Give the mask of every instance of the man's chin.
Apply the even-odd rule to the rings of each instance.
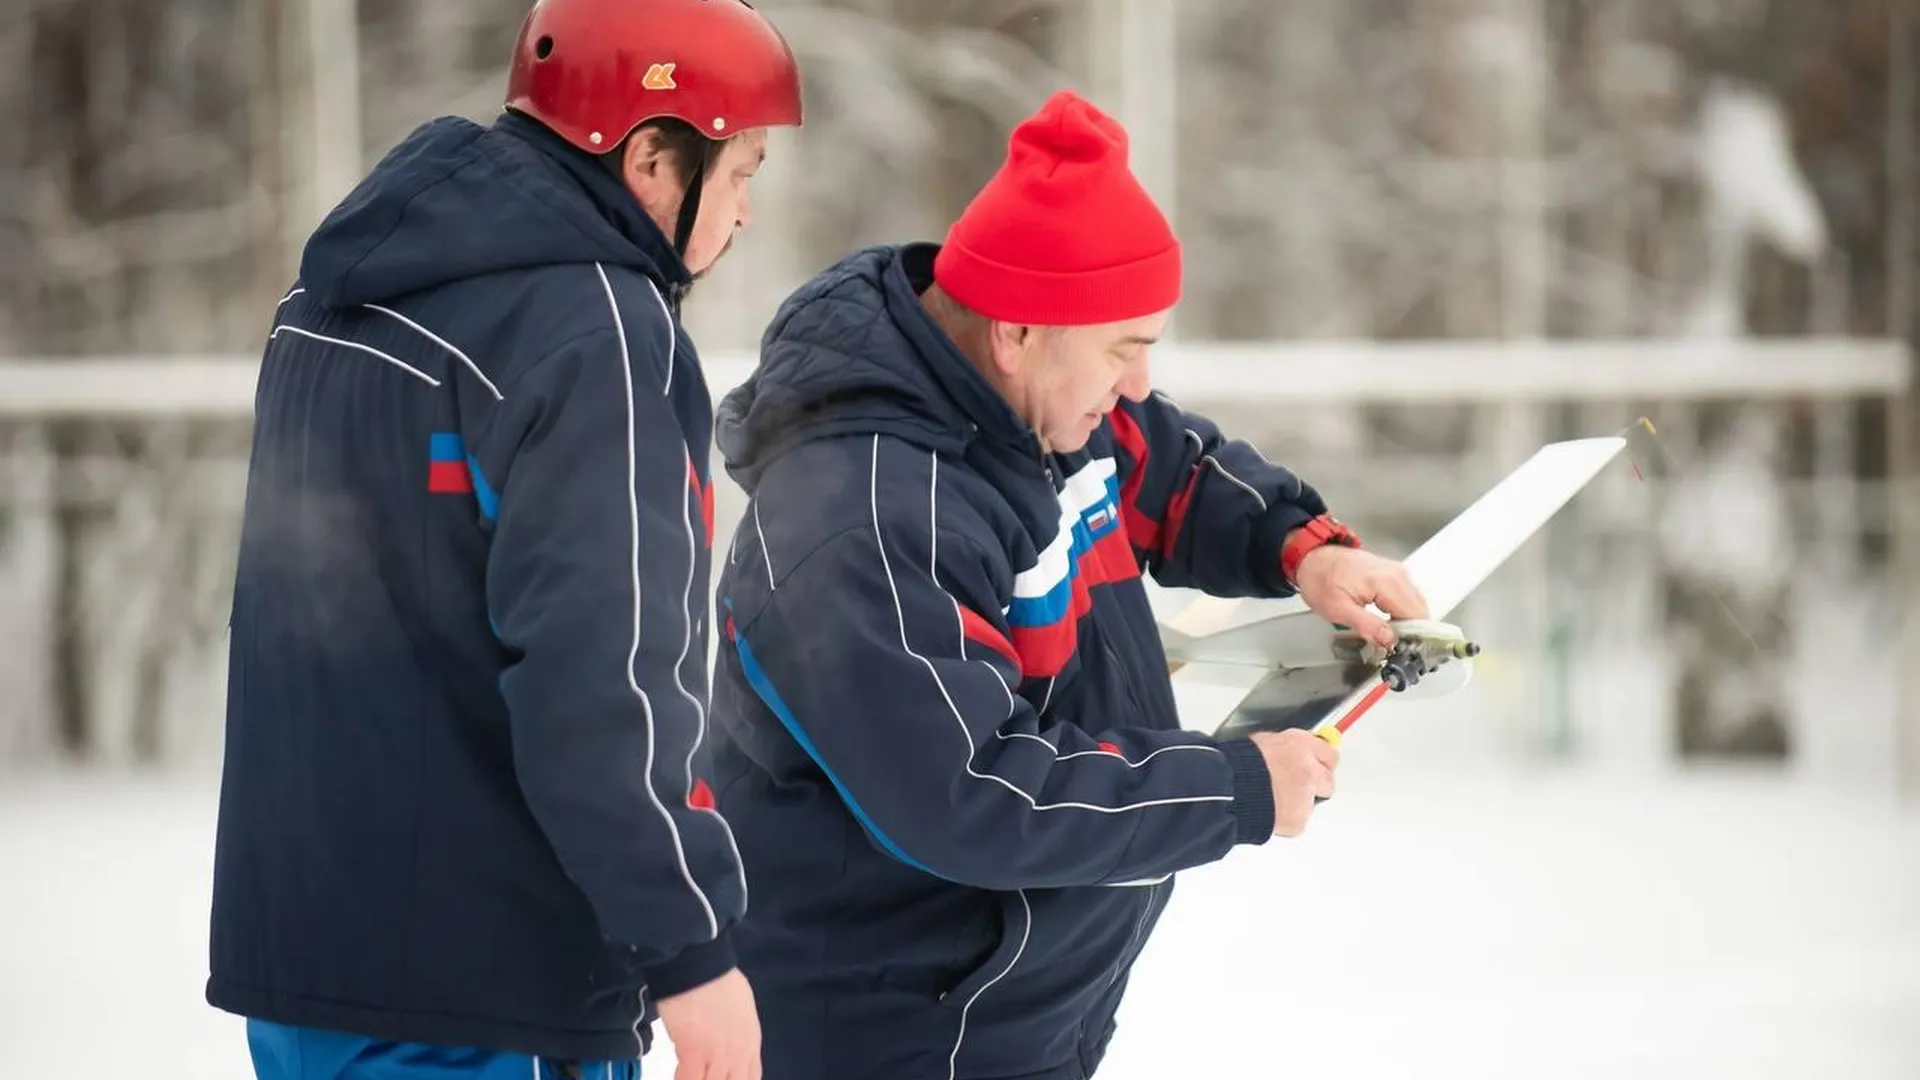
[[[733,245],[733,240],[730,236],[721,250],[707,266],[698,271],[691,274],[692,280],[698,282],[711,273],[718,264],[730,251]]]
[[[1069,433],[1064,433],[1061,438],[1044,440],[1045,447],[1049,452],[1063,454],[1075,453],[1085,448],[1090,440],[1091,431],[1080,430]]]

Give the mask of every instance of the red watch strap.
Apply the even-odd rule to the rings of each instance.
[[[1308,553],[1321,546],[1329,544],[1358,548],[1363,546],[1358,536],[1351,529],[1328,514],[1322,514],[1310,520],[1289,535],[1282,549],[1280,560],[1283,577],[1290,584],[1296,583],[1298,568]]]

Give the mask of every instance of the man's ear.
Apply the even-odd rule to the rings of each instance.
[[[1029,325],[992,320],[989,324],[992,363],[996,371],[1003,376],[1013,375],[1019,370],[1037,329]]]
[[[661,144],[657,130],[649,128],[635,131],[626,143],[622,158],[622,179],[630,185],[656,183],[673,180],[673,165]]]

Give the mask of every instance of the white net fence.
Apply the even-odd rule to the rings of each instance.
[[[1470,602],[1460,617],[1491,649],[1482,674],[1490,689],[1476,753],[1626,762],[1646,769],[1686,760],[1761,760],[1879,784],[1893,784],[1903,748],[1898,632],[1912,621],[1914,586],[1898,562],[1914,545],[1916,495],[1887,481],[1880,431],[1908,405],[1909,357],[1897,342],[1809,341],[1710,345],[1682,342],[1517,346],[1459,343],[1264,348],[1169,347],[1157,358],[1163,387],[1310,478],[1378,549],[1407,552],[1546,440],[1617,432],[1643,415],[1655,418],[1669,460],[1645,459],[1643,481],[1624,468],[1595,486]],[[69,755],[112,760],[205,759],[219,750],[226,613],[245,476],[252,363],[241,360],[0,366],[8,408],[0,411],[0,611],[13,642],[0,710],[0,746],[13,762]],[[743,503],[723,479],[717,505],[722,550]],[[751,359],[721,356],[709,373],[717,395],[743,375]]]

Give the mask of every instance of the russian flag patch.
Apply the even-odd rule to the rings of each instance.
[[[467,461],[462,438],[457,432],[434,432],[430,437],[430,449],[427,488],[430,493],[443,494],[468,494],[474,491],[473,478]]]

